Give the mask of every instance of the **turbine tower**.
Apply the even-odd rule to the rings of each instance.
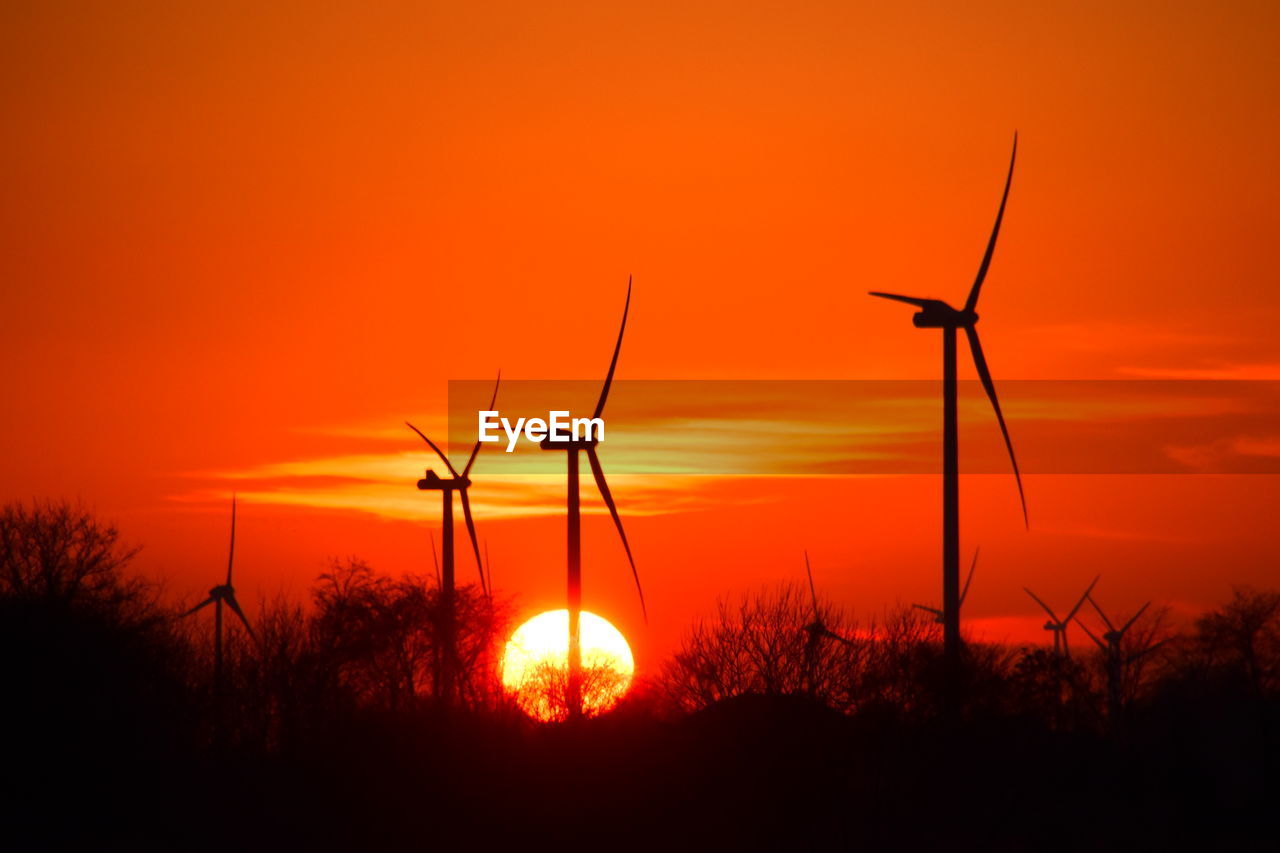
[[[993,229],[976,277],[962,309],[957,309],[938,299],[913,297],[881,292],[870,292],[873,296],[906,303],[917,307],[919,311],[912,317],[916,328],[941,329],[943,336],[943,614],[945,655],[951,672],[957,673],[962,643],[960,633],[958,424],[957,411],[957,331],[963,329],[967,337],[978,375],[994,409],[1013,467],[1023,511],[1025,525],[1029,528],[1025,497],[1013,448],[976,328],[979,317],[976,311],[981,288],[990,266],[1006,205],[1016,159],[1017,137],[1015,133],[1012,154],[1004,190]]]
[[[826,625],[822,618],[816,593],[809,557],[806,549],[804,553],[806,570],[811,594],[811,599],[814,618],[813,622],[803,628],[810,636],[807,650],[811,657],[821,639],[831,639],[847,645],[854,644],[851,640],[832,631]]]
[[[457,675],[455,561],[453,521],[453,496],[456,491],[459,495],[464,518],[474,554],[483,592],[488,598],[490,591],[486,580],[467,492],[471,484],[469,476],[482,444],[477,440],[462,473],[458,472],[437,445],[413,424],[406,421],[406,425],[425,441],[444,463],[451,477],[445,478],[426,468],[425,477],[417,482],[417,489],[425,491],[440,491],[442,500],[442,567],[437,567],[441,593],[443,617],[441,646],[442,651],[437,669],[437,695],[442,697],[447,704],[453,701]],[[501,376],[499,371],[489,409],[494,410]],[[434,538],[432,539],[433,562],[435,558]]]
[[[580,622],[582,601],[579,454],[585,453],[596,484],[616,526],[634,578],[644,619],[647,624],[647,610],[637,570],[629,543],[597,453],[597,439],[592,432],[591,437],[566,441],[551,441],[550,436],[541,442],[540,448],[545,451],[565,451],[567,456],[567,553],[568,673],[566,699],[569,719],[578,719],[582,713],[582,665],[580,635]],[[631,282],[629,278],[621,325],[612,358],[592,418],[600,418],[603,413],[618,361],[627,319],[631,294]]]

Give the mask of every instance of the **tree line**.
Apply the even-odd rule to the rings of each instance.
[[[143,789],[163,814],[187,815],[202,784],[248,808],[259,801],[247,793],[269,774],[284,774],[312,799],[258,818],[269,824],[302,810],[311,815],[335,789],[365,800],[358,813],[410,827],[422,806],[421,790],[403,780],[429,771],[437,810],[465,812],[477,802],[501,801],[515,823],[554,807],[567,784],[578,798],[604,797],[591,780],[622,765],[638,768],[624,780],[656,808],[653,791],[676,784],[705,786],[713,777],[728,809],[800,773],[839,783],[832,789],[803,788],[819,799],[862,785],[877,749],[958,749],[984,731],[982,762],[1015,762],[1046,752],[1068,762],[1085,755],[1115,763],[1135,749],[1168,771],[1193,766],[1214,779],[1223,810],[1256,802],[1275,780],[1280,698],[1280,593],[1243,588],[1187,626],[1174,626],[1165,610],[1147,612],[1123,638],[1118,659],[1078,640],[1069,658],[1049,648],[967,642],[959,716],[942,701],[946,672],[939,625],[906,608],[860,620],[790,584],[719,602],[716,612],[691,624],[672,655],[636,684],[618,708],[577,734],[531,723],[499,686],[500,655],[515,615],[513,603],[465,586],[457,593],[458,689],[449,703],[441,701],[443,607],[434,576],[381,574],[356,557],[337,560],[312,584],[306,604],[276,596],[252,607],[254,636],[228,620],[220,695],[215,694],[211,619],[185,617],[160,584],[134,575],[129,565],[138,552],[110,525],[72,502],[11,503],[0,510],[0,667],[6,686],[0,712],[16,789],[5,802],[21,818],[29,805],[67,800],[70,785],[98,784],[76,802],[85,815],[119,820]],[[859,821],[888,823],[893,773],[917,792],[923,778],[893,755],[881,756],[876,783],[865,782]],[[503,778],[545,774],[549,766],[568,774],[537,789],[503,787]],[[553,701],[564,688],[563,673],[548,673],[539,688]],[[741,743],[763,720],[773,735],[745,753]],[[119,777],[124,766],[135,789],[100,782]],[[663,809],[684,808],[677,797],[661,800]],[[599,821],[615,807],[600,799]]]

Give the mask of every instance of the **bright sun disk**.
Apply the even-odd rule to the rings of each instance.
[[[534,718],[545,721],[563,720],[567,715],[565,689],[567,682],[568,610],[561,609],[542,613],[521,625],[508,641],[503,659],[502,684],[524,712]],[[615,706],[629,688],[634,672],[634,660],[629,646],[622,634],[606,620],[590,612],[582,611],[580,624],[583,673],[582,701],[584,714],[591,716],[604,712]]]

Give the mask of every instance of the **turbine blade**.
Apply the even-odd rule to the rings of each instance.
[[[853,641],[843,636],[831,631],[824,626],[822,629],[824,635],[830,638],[838,641],[846,645],[853,646]]]
[[[1100,579],[1100,575],[1094,579],[1068,615],[1066,621],[1070,621],[1076,614],[1083,605],[1085,601],[1089,596],[1093,588]]]
[[[466,465],[462,473],[463,477],[467,477],[476,459],[481,446],[481,441],[477,440]],[[501,379],[501,372],[499,369],[490,405],[487,410],[493,411]]]
[[[1092,597],[1091,595],[1087,595],[1086,597],[1091,605],[1102,619],[1107,626],[1109,630],[1115,631],[1115,628],[1097,603]]]
[[[970,569],[960,596],[960,604],[963,605],[967,597],[967,594],[976,569],[976,566],[980,549],[975,549],[974,557]]]
[[[475,558],[484,594],[489,596],[489,588],[486,580],[474,523],[469,504],[468,491],[465,487],[459,490],[464,518]]]
[[[598,488],[608,508],[622,541],[633,575],[645,622],[647,625],[647,609],[638,573],[623,525],[607,483],[594,445],[587,445],[585,449],[592,472]]]
[[[869,295],[890,300],[902,302],[922,308],[926,307],[938,300],[913,297],[883,292],[871,291]]]
[[[1006,206],[1016,159],[1017,141],[1017,135],[1015,131],[1012,153],[1006,182],[994,226],[979,269],[973,285],[965,304],[965,310],[972,312],[976,307],[981,287],[986,276],[994,251]]]
[[[253,640],[257,643],[257,638],[245,615],[233,593],[226,596],[226,603],[238,617],[243,624],[245,629]]]
[[[601,393],[592,418],[599,418],[603,411],[611,385],[619,356],[627,319],[631,295],[632,281],[629,275],[626,300],[619,333],[615,348]]]
[[[231,586],[235,546],[236,517],[237,501],[236,495],[233,492],[233,499],[231,521],[231,526],[229,552],[226,584]]]
[[[1093,634],[1083,622],[1077,617],[1075,621],[1095,643],[1098,647],[1104,651],[1106,651],[1108,647],[1106,643]]]
[[[1054,611],[1028,588],[1024,587],[1024,591],[1031,597],[1049,614],[1054,622],[1060,624],[1065,624],[1065,620],[1059,620]]]
[[[442,584],[439,562],[433,534],[429,532],[429,537],[433,561],[433,566],[437,584],[437,589],[441,588]]]
[[[816,620],[820,621],[820,617],[817,598],[808,554],[806,549],[804,553],[806,570],[810,587],[813,610]]]
[[[1024,517],[1024,524],[1029,531],[1029,519],[1024,491],[1016,458],[1009,433],[1004,419],[990,372],[980,342],[976,329],[971,325],[965,327],[977,371],[981,381],[994,410],[1012,464]]]
[[[211,596],[199,604],[184,613],[180,614],[179,618],[184,618],[193,614],[211,604],[215,603],[215,598]]]
[[[1135,613],[1133,617],[1128,620],[1120,631],[1122,635],[1135,623],[1145,610],[1149,607],[1151,602],[1147,602]]]
[[[1170,640],[1166,639],[1158,642],[1132,655],[1127,659],[1126,663],[1133,663],[1167,644]]]
[[[444,463],[452,476],[456,478],[458,474],[448,459],[435,443],[433,442],[415,426],[406,420],[406,425],[417,434],[431,447]]]
[[[484,556],[485,574],[487,579],[487,583],[490,591],[490,596],[492,593],[492,577],[491,564],[487,539],[484,545]]]

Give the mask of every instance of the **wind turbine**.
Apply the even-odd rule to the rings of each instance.
[[[1099,639],[1077,616],[1076,621],[1085,631],[1103,653],[1108,679],[1108,719],[1113,722],[1118,721],[1122,705],[1122,688],[1124,667],[1129,664],[1135,662],[1158,648],[1163,642],[1152,645],[1126,656],[1122,648],[1122,642],[1125,635],[1150,605],[1150,601],[1146,602],[1120,629],[1116,628],[1090,594],[1087,599],[1108,628]]]
[[[1028,588],[1024,586],[1024,591],[1046,611],[1050,618],[1043,626],[1044,630],[1053,632],[1054,654],[1069,661],[1070,657],[1067,636],[1067,627],[1089,596],[1096,583],[1101,579],[1099,575],[1090,584],[1082,596],[1063,619],[1059,619],[1051,608]]]
[[[814,649],[819,641],[824,638],[832,639],[847,645],[853,645],[852,641],[828,629],[822,619],[819,607],[807,549],[804,553],[806,570],[811,594],[812,607],[814,616],[813,622],[805,626],[804,630],[810,634],[810,652]]]
[[[912,318],[916,328],[941,329],[943,334],[943,616],[945,653],[952,672],[957,672],[962,641],[960,634],[958,423],[957,412],[957,330],[963,329],[967,337],[978,375],[994,409],[1013,467],[1023,511],[1025,525],[1029,528],[1029,519],[1017,461],[976,328],[979,317],[976,311],[980,290],[990,266],[1006,205],[1016,159],[1017,137],[1015,133],[1008,174],[994,226],[976,277],[962,309],[957,309],[938,299],[910,297],[882,292],[870,292],[874,296],[906,303],[921,309]]]
[[[637,570],[621,519],[606,480],[596,449],[598,441],[592,431],[589,438],[574,438],[568,441],[552,441],[550,436],[539,444],[543,451],[567,451],[567,585],[568,621],[568,680],[566,700],[570,719],[578,719],[582,713],[582,669],[580,635],[581,599],[581,543],[579,477],[579,452],[585,453],[597,486],[618,531],[634,578],[644,618],[647,624],[647,610]],[[619,358],[631,297],[631,281],[630,277],[621,325],[612,358],[592,418],[601,418]]]
[[[225,582],[210,589],[208,597],[194,607],[182,614],[180,618],[185,618],[212,604],[215,609],[215,639],[214,680],[215,716],[219,713],[221,695],[223,684],[223,617],[222,608],[225,603],[240,620],[249,636],[256,642],[257,638],[236,598],[232,580],[234,561],[237,499],[233,494],[228,562]]]
[[[975,572],[980,549],[975,549],[975,553],[972,561],[970,570],[968,574],[959,598],[959,605],[962,607],[967,598],[967,594]],[[929,613],[934,616],[934,622],[940,624],[944,624],[944,615],[941,609],[930,606],[918,604],[913,604],[912,607]]]
[[[406,425],[425,441],[443,462],[451,476],[443,478],[430,469],[426,469],[424,478],[417,482],[417,489],[427,491],[440,491],[442,500],[442,569],[440,575],[443,612],[441,669],[445,701],[452,701],[455,684],[456,638],[455,613],[456,605],[453,515],[453,492],[459,493],[465,522],[472,546],[483,592],[487,596],[491,595],[485,576],[467,491],[471,484],[469,476],[482,444],[478,439],[462,472],[458,472],[437,445],[413,424],[406,421]],[[499,371],[489,409],[494,410],[501,376]],[[434,538],[432,540],[433,560],[435,557]]]

